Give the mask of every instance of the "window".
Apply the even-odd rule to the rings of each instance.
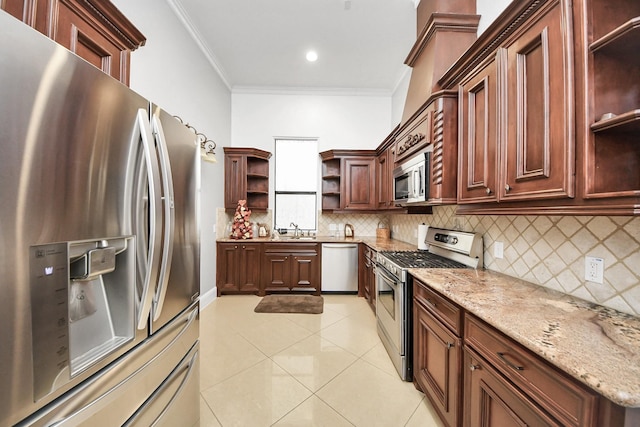
[[[275,139],[275,228],[293,228],[290,224],[295,223],[303,230],[315,230],[317,221],[317,204],[318,162],[317,139]]]

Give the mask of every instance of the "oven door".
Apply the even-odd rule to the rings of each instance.
[[[404,287],[403,283],[392,275],[383,267],[378,265],[376,271],[376,313],[379,330],[381,328],[384,335],[380,337],[385,341],[385,346],[390,343],[394,349],[386,349],[391,353],[397,354],[399,356],[404,356],[405,345],[402,330],[404,315],[404,306],[402,302],[404,297]]]

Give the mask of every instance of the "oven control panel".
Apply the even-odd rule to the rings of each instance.
[[[458,237],[447,234],[440,233],[436,233],[434,236],[434,240],[438,242],[444,243],[450,245],[456,245],[458,242]]]

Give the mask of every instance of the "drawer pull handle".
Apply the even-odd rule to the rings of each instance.
[[[470,370],[473,371],[478,370],[480,369],[480,365],[472,365],[474,364],[470,365]]]
[[[524,368],[523,366],[519,366],[512,363],[506,358],[504,353],[500,352],[497,352],[497,354],[502,361],[508,366],[515,370],[521,371],[525,369]]]
[[[431,307],[435,309],[436,307],[437,309],[437,307],[436,303],[431,300],[432,299],[426,298],[425,300],[427,304],[431,306]]]

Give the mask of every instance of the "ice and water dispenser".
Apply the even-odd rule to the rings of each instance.
[[[132,236],[96,240],[53,243],[31,247],[30,257],[33,356],[34,362],[34,399],[38,400],[69,381],[78,374],[134,339],[135,335],[135,244]]]

